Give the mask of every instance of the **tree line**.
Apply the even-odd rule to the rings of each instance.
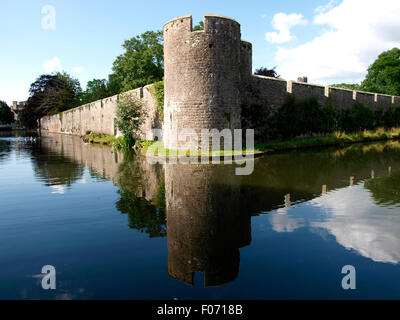
[[[124,53],[117,57],[112,66],[113,73],[106,79],[94,79],[88,82],[85,90],[82,90],[79,80],[72,77],[66,72],[40,75],[31,85],[29,91],[29,97],[26,105],[20,116],[20,121],[23,126],[27,128],[34,129],[38,126],[38,120],[45,115],[53,115],[75,107],[156,82],[161,81],[164,73],[163,56],[163,39],[161,31],[148,31],[123,43]]]

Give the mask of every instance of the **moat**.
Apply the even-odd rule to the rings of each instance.
[[[0,132],[0,299],[365,299],[400,299],[400,141],[394,141],[354,145],[343,148],[328,148],[271,154],[255,159],[254,172],[248,176],[235,176],[235,165],[211,164],[150,164],[141,156],[114,151],[108,147],[85,144],[77,136],[49,134],[33,138],[10,132]],[[57,290],[42,290],[40,271],[45,264],[56,267]],[[341,269],[347,265],[353,265],[357,272],[357,290],[343,290]]]

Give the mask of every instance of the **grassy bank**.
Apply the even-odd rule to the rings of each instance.
[[[117,138],[114,136],[102,134],[95,133],[91,132],[87,132],[82,138],[84,142],[89,143],[99,144],[112,146],[119,143],[121,139],[122,138]]]
[[[253,149],[238,151],[223,151],[201,152],[202,151],[193,152],[189,155],[202,155],[217,156],[241,154],[246,151],[248,153],[258,155],[271,152],[317,147],[330,146],[343,146],[356,143],[400,139],[400,128],[387,129],[381,128],[374,130],[365,130],[360,132],[348,134],[343,132],[336,132],[330,135],[285,141],[271,142],[260,144],[256,144]],[[176,154],[179,156],[185,156],[190,154],[186,151],[166,150],[162,142],[146,141],[137,141],[136,145],[140,149],[143,154],[165,155]]]

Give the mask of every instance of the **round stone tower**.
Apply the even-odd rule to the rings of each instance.
[[[192,16],[188,15],[174,19],[164,25],[163,31],[164,37],[165,96],[164,119],[164,142],[166,148],[171,149],[200,150],[202,142],[208,145],[208,141],[201,141],[201,129],[233,130],[241,128],[241,108],[240,85],[243,72],[241,54],[242,46],[240,28],[240,24],[231,18],[215,15],[204,15],[204,30],[198,31],[193,31],[192,24]]]

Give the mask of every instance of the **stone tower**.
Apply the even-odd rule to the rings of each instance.
[[[174,19],[164,25],[163,31],[164,37],[165,94],[164,121],[164,127],[165,147],[169,149],[182,149],[199,150],[202,143],[209,143],[201,140],[201,129],[233,130],[241,128],[241,86],[246,79],[251,77],[251,44],[241,40],[240,24],[231,18],[215,15],[204,15],[204,30],[198,31],[193,31],[192,22],[192,16],[188,15]],[[184,129],[192,129],[195,134],[187,136],[186,140],[181,136]]]

